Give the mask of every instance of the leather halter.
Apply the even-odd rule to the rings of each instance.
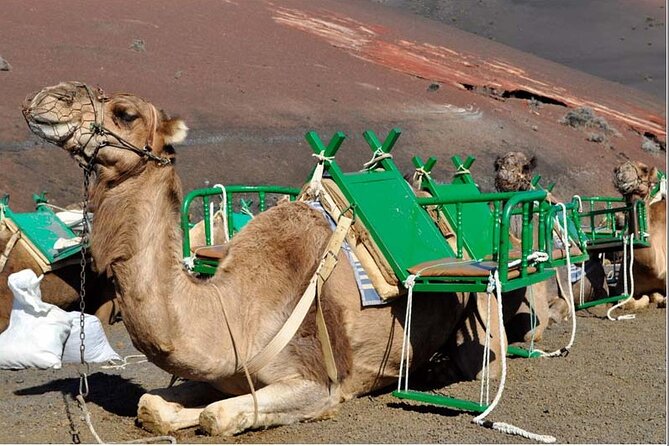
[[[144,147],[140,148],[104,126],[104,108],[101,106],[96,106],[96,102],[93,93],[88,85],[82,83],[77,86],[84,87],[87,93],[89,100],[94,112],[94,122],[90,124],[91,133],[87,142],[80,147],[77,151],[73,152],[74,156],[80,155],[85,161],[87,156],[85,150],[94,136],[111,136],[118,142],[114,143],[105,138],[96,144],[95,148],[93,153],[87,161],[85,165],[80,162],[84,168],[91,170],[96,160],[99,150],[104,147],[112,147],[127,150],[134,152],[140,156],[156,162],[160,166],[165,166],[173,163],[170,158],[161,157],[154,154],[152,146],[157,132],[158,116],[155,105],[148,103],[150,110],[150,132]]]

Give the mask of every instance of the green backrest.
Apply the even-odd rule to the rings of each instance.
[[[356,206],[355,215],[362,220],[400,280],[404,281],[408,276],[407,269],[422,262],[456,256],[430,217],[417,202],[414,193],[398,170],[374,170],[359,173],[347,173],[340,176],[337,183],[350,203]],[[329,170],[337,167],[333,160]]]
[[[471,257],[475,259],[481,259],[493,253],[493,234],[494,222],[493,215],[487,203],[475,203],[451,204],[445,204],[442,208],[453,228],[457,225],[457,208],[460,207],[461,227],[463,231],[463,245]],[[435,184],[433,189],[435,196],[441,198],[480,194],[480,191],[476,185],[471,183],[462,183],[460,184]]]
[[[415,194],[400,172],[390,158],[385,158],[369,169],[360,172],[344,173],[333,158],[325,162],[326,169],[352,207],[355,217],[360,219],[392,268],[399,280],[404,281],[409,276],[407,269],[422,262],[456,256],[442,235],[427,212],[418,204]],[[342,132],[337,132],[326,147],[316,133],[312,131],[307,133],[306,138],[315,153],[328,157],[334,157],[345,137]],[[365,132],[364,136],[384,153],[389,153],[400,132],[394,129],[382,145],[371,132]]]
[[[74,246],[60,250],[53,249],[55,243],[59,238],[72,239],[77,235],[59,219],[51,209],[40,205],[35,212],[25,213],[15,213],[7,207],[5,209],[5,215],[13,221],[22,233],[44,256],[50,264],[55,263],[79,253],[81,249],[80,245]]]

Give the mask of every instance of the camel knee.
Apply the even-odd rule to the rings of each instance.
[[[255,396],[256,406],[253,396],[249,394],[227,399],[210,404],[202,412],[199,417],[199,425],[205,433],[215,436],[230,436],[254,428],[262,428],[330,417],[336,412],[341,398],[341,393],[339,387],[331,388],[329,392],[327,386],[314,382],[300,379],[271,384],[257,391]]]
[[[551,323],[559,323],[563,322],[567,320],[569,315],[569,304],[563,299],[560,298],[555,300],[552,304],[549,309],[549,318]]]

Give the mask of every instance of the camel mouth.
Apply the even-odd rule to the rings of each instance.
[[[61,85],[54,87],[48,87],[27,97],[23,104],[22,113],[31,131],[39,137],[51,143],[62,145],[71,138],[77,130],[80,116],[70,108],[75,100],[74,92],[69,92]]]

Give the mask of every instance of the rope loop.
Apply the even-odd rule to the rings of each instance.
[[[389,153],[384,152],[381,148],[375,150],[373,154],[371,159],[367,162],[363,164],[364,170],[370,170],[379,162],[385,159],[392,159],[393,155]]]
[[[464,175],[467,174],[471,174],[470,170],[466,168],[465,168],[463,164],[459,164],[455,173],[454,172],[454,176]]]

